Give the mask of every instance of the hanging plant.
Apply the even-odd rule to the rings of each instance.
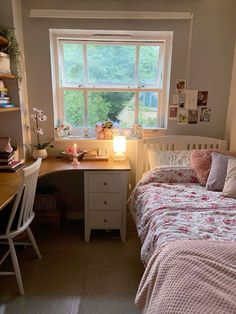
[[[0,47],[0,51],[5,53],[9,54],[10,58],[15,60],[15,73],[16,78],[19,82],[22,80],[21,69],[21,65],[20,61],[21,53],[19,47],[19,45],[17,41],[15,33],[15,29],[11,27],[11,28],[6,29],[0,26],[0,35],[4,37],[8,40],[8,44],[6,46],[2,46]]]

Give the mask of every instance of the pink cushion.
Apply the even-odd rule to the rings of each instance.
[[[212,162],[211,154],[212,152],[216,152],[220,153],[224,155],[236,156],[235,152],[226,151],[217,149],[204,149],[202,150],[194,150],[191,152],[190,159],[191,167],[196,170],[198,180],[201,185],[206,185],[211,166],[211,160]]]

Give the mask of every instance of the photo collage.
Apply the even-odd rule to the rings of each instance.
[[[186,88],[186,80],[178,79],[176,82],[176,92],[173,96],[172,103],[169,108],[169,120],[176,120],[178,124],[196,124],[199,122],[210,122],[211,114],[211,109],[207,108],[208,96],[208,91],[190,90]]]

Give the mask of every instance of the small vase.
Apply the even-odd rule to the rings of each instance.
[[[33,158],[35,159],[39,158],[46,159],[48,155],[47,150],[45,149],[34,149],[32,155]]]

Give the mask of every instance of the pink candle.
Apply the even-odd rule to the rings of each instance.
[[[74,155],[77,155],[77,144],[75,143],[73,147],[74,147]]]

